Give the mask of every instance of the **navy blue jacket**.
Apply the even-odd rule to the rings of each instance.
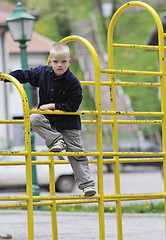
[[[13,76],[21,83],[25,83],[29,82],[31,85],[39,88],[39,103],[38,108],[44,104],[55,103],[55,109],[70,112],[76,112],[81,104],[82,98],[82,89],[79,81],[73,73],[69,69],[61,76],[56,76],[51,66],[44,65],[46,66],[41,66],[27,70],[19,70],[13,71],[9,74]],[[49,120],[51,124],[55,126],[57,130],[67,130],[76,129],[81,130],[81,120],[79,115],[59,115],[49,114],[45,115]]]

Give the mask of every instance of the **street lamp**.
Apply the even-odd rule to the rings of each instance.
[[[25,42],[31,40],[32,34],[35,18],[26,11],[28,10],[23,9],[22,6],[21,2],[18,2],[17,5],[17,9],[14,10],[11,16],[6,20],[8,28],[11,33],[13,40],[18,42],[20,43],[21,55],[21,59],[22,67],[23,69],[27,69],[28,67],[27,59],[26,46]]]
[[[31,40],[35,17],[31,15],[26,11],[28,10],[23,9],[22,6],[21,2],[17,2],[17,9],[14,10],[11,16],[6,20],[8,28],[11,33],[13,40],[20,43],[20,51],[21,59],[22,69],[28,69],[27,55],[26,48],[26,41],[30,41]],[[37,183],[37,178],[36,165],[32,165],[32,177],[33,191],[33,195],[37,196],[40,195],[40,191],[39,187]],[[25,90],[28,98],[29,103],[29,107],[32,108],[32,99],[31,88],[29,83],[25,83],[27,84],[23,84]],[[31,130],[31,146],[33,152],[34,150],[34,134]],[[35,161],[35,157],[32,157],[32,161]]]

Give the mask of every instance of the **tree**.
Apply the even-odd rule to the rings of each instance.
[[[96,4],[97,10],[100,15],[102,26],[104,33],[107,39],[107,28],[104,16],[103,17],[102,6],[102,0],[96,0]]]

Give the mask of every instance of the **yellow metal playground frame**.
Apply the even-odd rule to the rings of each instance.
[[[166,162],[165,158],[166,138],[166,103],[165,99],[166,95],[165,76],[164,40],[166,36],[163,31],[162,23],[157,13],[148,4],[141,2],[129,2],[120,7],[114,15],[110,23],[108,31],[108,54],[109,68],[101,71],[99,60],[96,52],[92,45],[84,38],[76,36],[69,36],[60,41],[66,43],[72,41],[78,41],[82,43],[88,48],[93,59],[95,72],[95,81],[91,82],[83,81],[81,85],[95,85],[95,91],[96,111],[81,111],[73,113],[58,111],[54,111],[54,114],[61,114],[96,115],[96,120],[92,121],[83,119],[82,123],[87,124],[96,124],[96,138],[97,152],[79,153],[65,152],[61,153],[41,152],[31,152],[30,122],[29,117],[32,113],[44,114],[42,113],[52,114],[52,111],[48,111],[30,110],[26,94],[21,84],[14,78],[6,74],[1,74],[1,76],[9,80],[15,85],[19,92],[22,100],[24,115],[24,120],[0,120],[0,124],[24,124],[25,140],[25,151],[19,152],[0,152],[0,155],[10,155],[25,156],[25,162],[0,162],[0,166],[7,165],[26,165],[26,196],[6,197],[0,197],[0,201],[18,202],[22,201],[25,203],[0,204],[0,208],[7,208],[25,206],[27,207],[28,229],[28,240],[34,240],[33,206],[41,206],[46,205],[51,206],[52,230],[52,240],[58,239],[56,211],[56,205],[87,203],[98,202],[99,212],[99,234],[100,240],[105,240],[105,235],[104,202],[116,202],[117,227],[118,237],[119,240],[123,240],[121,204],[121,201],[139,200],[148,199],[165,199],[166,204]],[[54,164],[62,164],[62,162],[53,160],[56,155],[65,156],[73,156],[77,155],[96,156],[97,160],[89,161],[92,163],[97,163],[98,183],[98,194],[92,197],[78,196],[56,196],[55,191]],[[141,161],[163,161],[164,170],[164,193],[144,194],[121,194],[120,189],[120,185],[119,162],[137,161],[134,159],[121,159],[120,156],[150,156],[154,158],[136,160]],[[118,18],[123,11],[132,6],[139,6],[144,8],[151,13],[156,23],[158,30],[159,45],[155,46],[120,44],[113,43],[113,33],[115,24]],[[118,135],[117,124],[162,124],[162,137],[163,151],[157,154],[153,153],[123,153],[118,151]],[[119,85],[124,86],[161,87],[161,112],[130,112],[116,111],[116,106],[115,87]],[[115,70],[113,60],[113,48],[130,48],[152,50],[157,50],[159,53],[159,72],[145,71]],[[32,164],[45,164],[49,165],[50,192],[50,196],[33,196],[32,191]],[[115,194],[110,194],[104,195],[103,188],[103,163],[114,163],[115,189]],[[116,82],[114,78],[114,74],[128,74],[137,75],[160,76],[160,83],[146,83],[124,82]],[[112,124],[113,152],[102,152],[102,124]],[[101,106],[101,85],[110,86],[110,93],[111,111],[102,111]],[[162,120],[117,120],[118,114],[130,116],[158,116]],[[31,162],[31,156],[49,156],[48,160]],[[101,73],[105,74],[109,74],[109,81],[105,82],[99,80]],[[110,115],[112,120],[102,120],[102,115]],[[103,156],[113,156],[112,160],[103,160]],[[64,160],[63,164],[69,163]],[[161,158],[155,158],[159,156]]]

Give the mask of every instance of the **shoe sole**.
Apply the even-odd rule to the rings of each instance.
[[[94,190],[90,190],[89,192],[88,190],[85,194],[85,196],[92,196],[96,194],[96,191]]]
[[[57,149],[52,148],[51,150],[50,148],[50,152],[60,152],[64,150],[66,150],[66,148],[61,149],[63,148],[60,149],[59,147],[59,149],[55,148]]]

